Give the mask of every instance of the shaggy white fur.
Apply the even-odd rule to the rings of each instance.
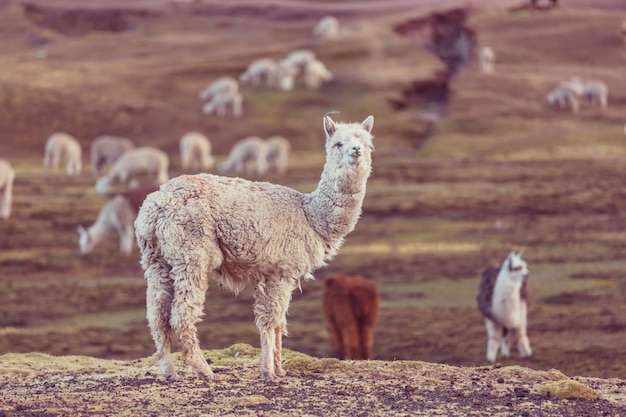
[[[103,169],[106,164],[111,165],[126,151],[135,147],[133,143],[129,139],[107,135],[96,137],[91,144],[90,150],[91,166],[92,172],[94,176],[99,177],[103,175]]]
[[[527,286],[528,270],[527,263],[521,259],[521,253],[516,254],[511,252],[500,268],[496,267],[490,267],[484,271],[479,288],[479,293],[477,299],[479,309],[484,317],[488,337],[487,352],[486,357],[489,362],[495,362],[499,345],[502,357],[509,357],[511,346],[516,343],[521,357],[528,357],[533,354],[527,334],[528,291]]]
[[[10,163],[4,159],[0,159],[0,218],[8,219],[11,213],[12,201],[12,189],[15,177],[15,172]]]
[[[184,358],[197,375],[212,379],[213,374],[199,346],[196,324],[203,314],[205,296],[209,283],[207,275],[237,294],[250,282],[255,286],[254,314],[261,341],[261,371],[265,380],[276,381],[286,374],[281,364],[282,336],[287,333],[286,316],[292,292],[303,279],[311,279],[313,271],[322,266],[336,254],[346,235],[353,230],[360,216],[371,165],[373,115],[359,123],[336,123],[326,115],[323,120],[326,137],[326,162],[317,189],[307,194],[280,185],[205,174],[179,176],[162,185],[160,190],[147,196],[135,222],[136,235],[147,285],[147,318],[155,344],[162,373],[169,379],[179,379],[171,357],[171,337],[177,335]]]
[[[137,215],[138,210],[146,195],[159,189],[159,185],[151,185],[134,189],[118,194],[112,196],[102,207],[95,223],[87,229],[82,226],[77,226],[77,230],[79,235],[79,248],[82,255],[86,254],[90,252],[108,235],[115,232],[119,235],[119,243],[121,253],[127,254],[131,253],[135,236],[133,223]]]
[[[61,161],[65,162],[67,176],[76,176],[80,174],[82,169],[82,151],[79,142],[73,137],[65,133],[58,132],[51,135],[48,139],[45,146],[44,168],[47,172],[50,168],[54,172],[56,172]]]
[[[212,150],[212,146],[210,141],[204,134],[197,132],[188,132],[181,138],[179,144],[182,169],[187,170],[200,170],[205,171],[211,168],[214,164],[214,160],[211,154]]]
[[[141,147],[129,150],[123,153],[106,175],[98,179],[95,187],[97,192],[101,194],[107,194],[111,186],[118,182],[125,183],[131,188],[136,188],[139,184],[139,177],[148,175],[150,178],[149,182],[163,183],[168,180],[169,157],[166,153],[159,149],[152,147]]]
[[[218,167],[218,172],[222,174],[232,173],[239,174],[256,175],[260,176],[265,174],[268,170],[266,155],[267,147],[265,141],[259,137],[255,136],[251,136],[243,139],[236,143],[232,148],[227,159]]]
[[[266,155],[268,171],[272,171],[282,175],[287,171],[288,165],[289,154],[291,146],[290,142],[286,138],[276,135],[266,139]]]

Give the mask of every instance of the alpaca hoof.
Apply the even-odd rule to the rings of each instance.
[[[278,377],[283,377],[287,375],[287,373],[284,369],[280,368],[278,370],[277,368],[275,372]]]
[[[165,375],[165,377],[166,381],[170,382],[181,381],[182,379],[182,377],[177,373],[176,372],[169,374]]]
[[[281,381],[281,378],[275,374],[264,373],[263,376],[264,381],[268,382],[272,382],[276,383]]]

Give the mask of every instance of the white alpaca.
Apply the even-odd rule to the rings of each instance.
[[[310,89],[320,89],[322,82],[333,80],[333,75],[327,68],[324,63],[318,60],[313,61],[309,62],[305,69],[305,86]]]
[[[547,94],[547,101],[550,106],[560,109],[564,109],[569,108],[574,113],[578,113],[580,106],[580,101],[578,93],[573,89],[569,87],[561,85],[557,87],[551,91]]]
[[[286,91],[293,89],[294,79],[296,74],[296,70],[290,63],[283,60],[279,62],[273,59],[267,58],[262,58],[254,61],[250,64],[245,72],[240,75],[239,79],[242,84],[249,84],[255,86],[264,86],[270,88],[279,88]]]
[[[242,84],[250,84],[254,86],[265,86],[273,88],[275,84],[277,68],[278,63],[274,60],[269,58],[264,58],[256,60],[249,64],[245,72],[240,75],[239,80]]]
[[[490,362],[494,362],[499,346],[502,357],[508,357],[512,346],[515,342],[522,358],[532,356],[532,351],[527,334],[527,315],[529,302],[527,282],[528,274],[527,263],[521,259],[521,253],[516,254],[511,252],[501,267],[492,266],[486,269],[483,273],[479,288],[479,293],[477,299],[479,309],[484,317],[488,338],[486,358]]]
[[[94,176],[98,177],[103,175],[103,169],[106,164],[111,165],[126,151],[135,147],[133,143],[128,139],[114,136],[102,135],[93,140],[90,147],[90,159],[92,172]]]
[[[188,132],[181,138],[179,144],[182,169],[187,170],[191,169],[196,170],[201,170],[205,171],[211,168],[214,164],[214,160],[211,154],[212,150],[212,146],[210,140],[204,135],[198,132]]]
[[[334,39],[338,37],[339,33],[339,24],[338,19],[333,16],[325,16],[319,21],[312,31],[313,36],[318,38],[327,39]]]
[[[283,60],[283,62],[286,62],[296,69],[296,73],[294,77],[304,72],[309,63],[314,61],[317,59],[315,53],[309,50],[305,49],[301,49],[290,52]]]
[[[243,97],[241,93],[237,91],[232,91],[232,92],[216,94],[212,96],[211,100],[204,104],[202,111],[205,115],[214,114],[223,117],[230,111],[233,117],[238,118],[242,116],[243,112]]]
[[[281,136],[275,135],[266,139],[266,156],[268,168],[268,171],[272,171],[282,175],[287,171],[289,154],[291,146],[289,141],[285,138]]]
[[[495,69],[495,53],[491,47],[485,46],[480,49],[478,59],[480,72],[484,74],[493,74]]]
[[[232,93],[239,92],[239,82],[235,78],[228,76],[224,76],[218,78],[210,84],[203,90],[199,94],[200,100],[207,101],[211,100],[212,97],[216,95],[230,94]]]
[[[15,177],[15,172],[10,163],[4,159],[0,159],[0,218],[8,219],[11,213],[12,201],[12,190]]]
[[[595,104],[602,109],[606,109],[608,105],[608,87],[604,82],[596,80],[588,80],[583,82],[582,97],[584,102],[588,104]]]
[[[93,225],[86,229],[82,226],[77,226],[77,230],[79,235],[79,245],[80,253],[84,255],[90,252],[105,238],[110,234],[116,232],[119,236],[120,252],[126,254],[130,254],[132,250],[134,239],[134,221],[137,215],[138,210],[146,196],[150,193],[158,190],[159,186],[155,185],[151,185],[126,191],[126,192],[114,195],[103,205],[96,221]]]
[[[171,338],[177,336],[185,359],[197,375],[210,379],[214,376],[199,346],[196,324],[202,315],[210,277],[236,294],[249,284],[255,285],[254,304],[255,323],[260,334],[261,355],[260,366],[264,380],[276,381],[286,374],[282,366],[282,336],[287,334],[286,317],[292,291],[299,286],[302,279],[311,279],[313,271],[323,266],[337,253],[347,234],[353,230],[360,216],[371,166],[373,116],[360,123],[336,123],[326,115],[323,120],[326,137],[326,163],[316,190],[307,194],[279,185],[207,174],[183,175],[172,179],[146,198],[135,222],[136,235],[147,285],[147,317],[162,372],[168,379],[179,379],[171,357]]]
[[[51,135],[48,139],[45,146],[44,169],[47,171],[52,168],[52,172],[56,172],[61,161],[65,162],[67,176],[75,176],[80,174],[82,169],[82,151],[79,142],[73,137],[65,133],[58,132]]]
[[[253,136],[241,140],[234,145],[229,153],[228,157],[218,168],[218,172],[222,174],[233,173],[240,174],[244,173],[250,175],[264,175],[268,170],[266,155],[267,146],[265,141],[259,137]]]
[[[148,175],[150,178],[150,182],[156,182],[160,184],[168,180],[168,176],[169,158],[166,153],[156,148],[150,147],[141,147],[126,151],[114,164],[107,174],[97,180],[95,188],[100,194],[104,194],[108,193],[111,186],[117,182],[126,183],[131,188],[136,188],[139,184],[139,177]]]

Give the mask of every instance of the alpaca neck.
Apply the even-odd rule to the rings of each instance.
[[[514,280],[509,276],[507,271],[501,271],[496,281],[493,296],[493,313],[508,324],[513,326],[517,323],[518,317],[521,307],[521,298],[520,294],[522,283],[521,281]]]
[[[369,168],[342,173],[329,167],[327,162],[325,166],[317,189],[308,195],[304,205],[304,210],[311,226],[329,247],[331,252],[339,248],[345,236],[353,230],[359,218],[366,190],[366,182],[369,175]]]

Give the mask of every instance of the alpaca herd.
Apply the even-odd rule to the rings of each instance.
[[[583,105],[590,107],[598,107],[603,110],[607,108],[608,104],[608,87],[604,82],[597,80],[583,80],[578,77],[572,77],[571,79],[561,82],[553,89],[548,93],[546,99],[549,105],[557,109],[570,109],[574,114],[578,112]]]
[[[243,115],[243,96],[240,86],[250,86],[255,88],[276,89],[283,91],[290,91],[294,89],[299,75],[303,78],[304,87],[309,90],[319,90],[324,83],[333,81],[334,75],[312,50],[304,49],[297,49],[282,57],[277,58],[263,57],[252,61],[237,79],[230,76],[220,76],[214,80],[198,94],[199,98],[203,103],[201,112],[206,115],[215,115],[221,117],[231,116],[240,119]],[[336,39],[339,35],[339,21],[333,16],[324,16],[311,31],[313,38],[327,40]]]

